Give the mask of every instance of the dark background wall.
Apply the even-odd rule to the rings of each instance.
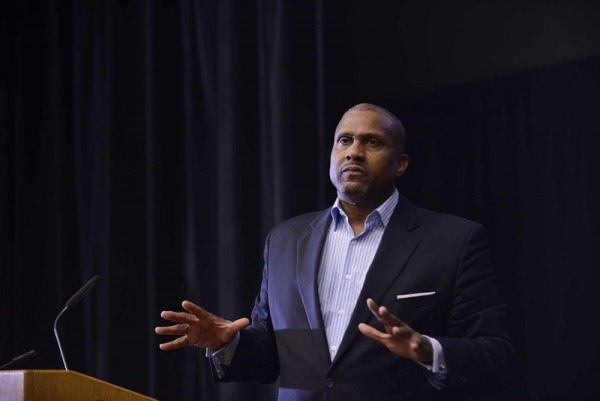
[[[330,65],[350,70],[350,77],[361,77],[352,80],[358,94],[365,96],[397,97],[420,93],[480,80],[596,56],[599,50],[600,29],[597,22],[600,15],[600,3],[592,1],[549,1],[539,0],[471,1],[465,0],[442,2],[433,0],[413,1],[395,1],[375,0],[367,5],[363,1],[327,2],[328,51],[341,50],[337,57],[328,59]]]
[[[164,400],[249,400],[273,397],[273,387],[248,384],[214,385],[201,352],[193,349],[161,354],[152,328],[160,323],[159,310],[176,308],[187,297],[228,318],[248,315],[260,278],[262,243],[271,225],[297,213],[330,206],[335,196],[326,176],[332,132],[343,110],[360,101],[376,102],[394,111],[408,129],[411,167],[398,186],[416,204],[482,221],[488,229],[502,291],[508,303],[519,359],[511,386],[493,397],[502,400],[593,400],[599,395],[598,304],[600,221],[598,214],[600,171],[600,3],[593,1],[268,1],[7,1],[0,5],[0,308],[0,364],[34,347],[41,354],[22,368],[61,368],[61,360],[52,334],[52,322],[70,295],[94,273],[102,276],[96,288],[59,326],[71,368]]]

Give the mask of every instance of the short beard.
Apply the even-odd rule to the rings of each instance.
[[[370,188],[369,183],[363,182],[343,182],[338,175],[337,181],[334,185],[338,193],[347,196],[348,198],[357,200],[368,193]]]

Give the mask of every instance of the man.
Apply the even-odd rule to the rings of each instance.
[[[177,325],[155,328],[158,334],[180,336],[175,340],[161,344],[161,349],[168,350],[193,345],[206,348],[218,380],[271,382],[279,378],[279,400],[381,400],[390,397],[396,400],[454,399],[463,392],[484,388],[501,379],[514,353],[510,338],[504,326],[505,307],[498,296],[493,268],[490,262],[485,232],[479,224],[463,219],[415,207],[397,192],[394,181],[407,170],[409,159],[404,152],[406,139],[402,123],[386,109],[370,104],[359,104],[346,112],[336,128],[330,163],[330,178],[337,190],[338,198],[332,208],[292,218],[275,227],[265,243],[263,282],[252,313],[252,321],[245,318],[230,322],[208,312],[188,301],[181,303],[186,312],[163,312],[161,316]]]

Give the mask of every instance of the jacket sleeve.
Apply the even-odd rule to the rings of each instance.
[[[447,364],[447,387],[455,387],[494,388],[505,382],[515,353],[510,336],[506,327],[506,306],[502,301],[497,288],[495,272],[490,259],[487,236],[483,227],[476,223],[465,240],[458,259],[458,266],[452,301],[447,320],[447,337],[436,338],[442,345]]]
[[[251,381],[261,383],[271,383],[277,380],[279,373],[279,363],[274,331],[271,320],[268,295],[268,257],[270,237],[269,233],[264,252],[264,259],[263,276],[260,291],[256,298],[251,317],[251,324],[245,330],[241,331],[238,345],[230,365],[223,368],[225,374],[220,380],[214,376],[217,380],[226,382],[237,381]]]

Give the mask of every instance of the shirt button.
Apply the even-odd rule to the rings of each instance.
[[[350,280],[351,279],[351,275],[349,274],[347,274],[343,277],[347,280]]]
[[[338,315],[344,315],[345,311],[343,309],[339,309],[338,311]]]
[[[325,383],[327,388],[331,389],[332,388],[335,386],[335,383],[333,379],[329,378],[327,378]]]
[[[330,351],[335,352],[337,352],[338,347],[336,346],[331,346],[330,349]]]

